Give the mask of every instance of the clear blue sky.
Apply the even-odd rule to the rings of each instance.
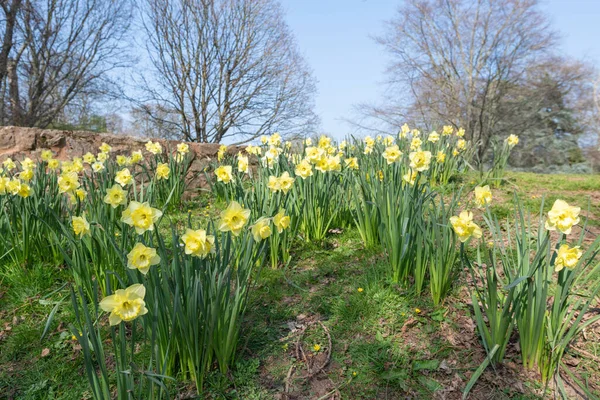
[[[352,129],[342,120],[353,115],[353,104],[378,101],[382,88],[381,83],[384,79],[384,71],[388,61],[385,54],[370,37],[383,33],[383,21],[392,17],[403,0],[281,0],[286,13],[286,20],[295,34],[300,48],[314,72],[318,82],[318,93],[316,101],[316,110],[322,120],[322,131],[340,138]],[[600,0],[542,0],[542,9],[548,13],[555,27],[562,35],[562,50],[566,54],[591,60],[597,64],[600,60]]]

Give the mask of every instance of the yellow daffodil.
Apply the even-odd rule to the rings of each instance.
[[[519,143],[519,139],[517,135],[512,134],[507,137],[506,142],[508,145],[511,148],[515,146]]]
[[[548,217],[545,224],[546,229],[553,231],[557,229],[564,234],[569,234],[573,226],[579,223],[580,220],[579,215],[581,209],[579,207],[569,206],[564,200],[557,199],[553,205],[552,209],[548,213]]]
[[[386,148],[384,152],[382,154],[383,158],[387,161],[387,164],[391,164],[399,160],[402,154],[402,153],[399,149],[399,145],[394,145]]]
[[[461,128],[456,132],[456,136],[461,137],[463,137],[465,134],[465,130],[462,128]]]
[[[22,182],[20,186],[19,190],[17,193],[17,195],[23,198],[28,198],[31,193],[31,188],[27,183],[23,182]]]
[[[569,269],[574,269],[583,254],[579,246],[570,247],[566,244],[564,244],[559,247],[555,261],[555,271],[558,272],[562,270],[565,267]]]
[[[10,171],[15,168],[16,168],[16,164],[15,163],[11,158],[7,158],[3,163],[4,168],[8,171]]]
[[[129,169],[125,168],[117,172],[115,176],[115,182],[116,182],[123,187],[132,184],[133,180],[133,178]]]
[[[350,169],[357,170],[359,169],[358,158],[356,157],[352,157],[344,160],[344,162],[347,168]]]
[[[95,156],[90,152],[87,152],[83,157],[83,161],[88,164],[93,164],[96,160]]]
[[[189,145],[186,143],[180,143],[178,144],[177,145],[177,152],[180,154],[184,155],[188,153],[189,151]]]
[[[368,136],[364,138],[364,141],[367,147],[373,147],[375,144],[375,140],[370,136]]]
[[[415,184],[418,172],[418,171],[410,169],[411,170],[408,170],[406,174],[404,174],[402,178],[404,182],[409,183],[407,184],[413,185]]]
[[[154,231],[154,225],[162,215],[161,211],[150,206],[148,202],[141,203],[136,201],[131,201],[127,208],[123,212],[121,219],[121,221],[135,228],[136,232],[140,235],[147,231]]]
[[[135,269],[139,270],[142,274],[146,275],[149,270],[151,266],[156,265],[160,263],[160,257],[157,253],[156,249],[148,247],[141,243],[137,243],[129,253],[128,252],[127,259],[128,260],[127,267],[130,269]]]
[[[228,165],[224,165],[226,166],[221,166],[216,169],[215,170],[215,174],[217,178],[217,180],[226,183],[226,184],[232,181],[233,181],[232,168],[232,166]]]
[[[452,135],[454,128],[450,125],[445,125],[447,126],[443,126],[442,133],[442,135],[447,136]]]
[[[268,180],[268,182],[267,186],[270,190],[271,192],[275,193],[281,190],[281,184],[279,178],[275,176],[270,176]]]
[[[110,154],[101,152],[96,155],[96,158],[97,162],[103,163],[104,162],[109,158],[109,155]]]
[[[282,173],[282,174],[279,178],[279,182],[281,189],[284,193],[286,193],[290,190],[293,185],[295,178],[291,177],[287,171],[286,171]]]
[[[217,155],[217,158],[219,162],[223,159],[227,150],[227,146],[225,145],[220,145]]]
[[[16,195],[20,192],[22,183],[19,179],[13,178],[6,185],[6,191],[14,195]]]
[[[154,155],[157,155],[162,153],[162,147],[160,143],[158,142],[156,142],[148,141],[145,145],[146,150],[149,152]]]
[[[123,166],[127,165],[128,161],[127,157],[123,155],[117,155],[116,158],[116,162],[118,166]]]
[[[430,133],[427,139],[429,142],[434,143],[438,142],[440,138],[440,135],[435,131],[434,131]]]
[[[270,219],[264,217],[260,217],[251,227],[251,232],[255,241],[258,242],[269,237],[272,232],[270,226]]]
[[[170,175],[170,169],[168,164],[164,163],[158,163],[157,167],[156,168],[156,176],[157,180],[168,180]]]
[[[105,169],[105,165],[101,162],[98,161],[92,164],[92,170],[97,173],[102,171]]]
[[[33,179],[34,173],[35,172],[31,169],[25,169],[19,174],[19,178],[23,181],[27,182]]]
[[[450,219],[453,228],[458,237],[461,242],[466,242],[469,238],[473,237],[477,239],[482,236],[482,232],[479,226],[473,222],[473,214],[467,211],[463,211],[457,216],[452,216]]]
[[[280,210],[273,218],[273,222],[279,234],[280,233],[281,233],[290,226],[291,221],[289,216],[285,215],[285,210]]]
[[[466,140],[462,139],[459,139],[456,144],[456,149],[460,151],[464,150],[466,147]]]
[[[77,189],[80,185],[78,178],[77,172],[69,172],[61,174],[58,178],[58,185],[60,193],[65,193],[73,191]]]
[[[296,175],[302,177],[300,178],[305,179],[313,175],[312,167],[309,161],[305,159],[303,159],[297,166],[296,164],[295,173]]]
[[[366,146],[364,149],[363,154],[367,155],[372,153],[373,151],[373,147],[371,146]]]
[[[475,195],[475,199],[477,204],[480,208],[487,206],[486,205],[491,203],[492,199],[492,194],[489,185],[486,185],[482,187],[479,186],[475,187],[474,191]]]
[[[115,293],[104,298],[100,301],[99,305],[102,310],[106,312],[110,312],[109,321],[110,325],[113,326],[118,324],[122,321],[131,321],[140,316],[145,315],[148,311],[145,305],[144,299],[146,290],[142,284],[134,284],[125,289],[118,289]]]
[[[10,181],[10,178],[6,177],[0,177],[0,195],[6,194],[7,190],[7,187]]]
[[[399,138],[405,138],[407,137],[409,132],[410,132],[410,128],[409,127],[406,123],[402,125],[399,135]]]
[[[53,158],[53,152],[50,150],[43,150],[41,153],[41,158],[42,160],[47,162],[49,160]]]
[[[419,151],[409,153],[410,167],[419,172],[425,171],[429,169],[430,164],[431,160],[431,152],[419,150]]]
[[[248,173],[249,169],[249,161],[247,156],[239,155],[238,156],[238,171],[244,173]]]
[[[90,232],[90,226],[85,216],[85,214],[79,217],[77,216],[72,217],[72,227],[75,234],[76,236],[77,234],[80,238],[82,237]]]
[[[130,157],[132,165],[140,162],[143,160],[143,154],[141,150],[137,150],[132,152]]]
[[[415,151],[420,149],[422,144],[422,140],[421,139],[417,137],[413,137],[412,141],[411,139],[410,149],[411,151]]]
[[[127,202],[127,192],[123,190],[119,184],[115,184],[110,188],[108,189],[104,198],[104,203],[111,205],[114,209],[120,205],[125,205]]]
[[[108,153],[111,152],[112,148],[111,146],[106,143],[103,142],[99,148],[100,151],[104,153]]]
[[[75,191],[75,194],[80,201],[83,201],[86,197],[88,192],[81,188],[80,188]]]
[[[188,228],[185,233],[181,238],[181,239],[185,246],[185,252],[186,254],[202,258],[206,257],[213,249],[215,237],[211,235],[207,235],[205,230],[200,229],[198,230],[193,230]]]
[[[444,163],[446,158],[446,156],[445,152],[439,150],[436,156],[436,161],[439,163]]]
[[[240,204],[235,201],[233,201],[229,204],[228,208],[221,213],[221,219],[219,225],[219,230],[223,232],[231,231],[237,237],[247,222],[251,211],[248,209],[244,209]]]
[[[26,156],[21,162],[22,169],[28,169],[33,170],[35,167],[35,163],[31,158],[27,157]]]
[[[315,164],[325,156],[325,152],[322,148],[314,147],[307,147],[305,150],[306,155],[306,159],[308,159],[311,163]]]
[[[51,159],[47,162],[49,170],[55,170],[59,168],[60,164],[61,163],[57,160],[55,159]]]

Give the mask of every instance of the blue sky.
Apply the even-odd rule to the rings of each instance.
[[[286,20],[295,34],[301,51],[307,59],[318,81],[318,92],[315,109],[321,118],[323,132],[341,138],[352,130],[342,119],[353,116],[353,105],[363,102],[374,102],[380,98],[384,73],[388,60],[385,53],[370,37],[383,33],[383,22],[393,16],[402,0],[281,0],[286,13]],[[544,0],[540,6],[549,14],[555,28],[562,34],[561,49],[566,54],[596,62],[600,61],[600,0]]]

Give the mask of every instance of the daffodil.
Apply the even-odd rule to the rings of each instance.
[[[103,142],[99,148],[100,151],[104,153],[108,153],[111,152],[112,148],[111,146],[106,143]]]
[[[47,163],[50,170],[56,170],[60,166],[60,162],[58,160],[54,159],[49,159]]]
[[[228,165],[224,165],[226,166],[221,166],[216,169],[215,170],[215,174],[217,178],[217,181],[219,181],[223,182],[227,184],[233,180],[232,170],[232,166]]]
[[[383,158],[387,161],[387,164],[391,164],[399,160],[402,154],[402,153],[399,149],[399,145],[394,145],[386,148],[384,152],[382,154]]]
[[[16,164],[15,163],[11,158],[7,158],[3,163],[4,168],[8,171],[10,171],[15,168],[16,168]]]
[[[407,184],[413,185],[415,184],[418,173],[418,171],[410,169],[411,170],[408,170],[406,174],[404,174],[402,178],[404,182],[409,183]]]
[[[311,163],[315,164],[325,156],[325,152],[322,148],[314,147],[307,147],[305,150],[306,157]]]
[[[267,186],[271,192],[275,193],[281,190],[281,184],[279,178],[275,176],[269,176]]]
[[[149,270],[151,266],[156,265],[160,263],[160,257],[157,253],[156,249],[148,247],[141,243],[137,243],[129,253],[128,252],[127,259],[128,260],[127,267],[130,269],[135,269],[139,270],[142,274],[146,275]]]
[[[557,229],[564,234],[569,234],[573,226],[579,223],[580,220],[579,215],[581,209],[579,207],[571,206],[563,200],[557,199],[553,205],[552,209],[548,213],[548,217],[545,224],[546,229],[553,231]]]
[[[410,132],[410,128],[407,123],[403,124],[399,133],[399,138],[406,138],[409,132]]]
[[[178,153],[184,155],[188,153],[189,151],[189,145],[186,143],[179,143],[176,148]]]
[[[131,201],[127,208],[123,212],[121,219],[121,221],[135,228],[136,232],[140,235],[147,231],[154,231],[154,225],[162,215],[161,211],[150,206],[148,202],[141,203],[136,201]]]
[[[80,188],[75,191],[75,194],[80,201],[83,201],[86,197],[88,192],[81,188]]]
[[[439,163],[444,163],[446,158],[446,153],[442,151],[438,151],[437,155],[436,156],[436,161]]]
[[[446,136],[452,135],[454,128],[450,125],[445,125],[447,126],[443,126],[442,133],[445,137]]]
[[[461,137],[463,137],[465,134],[465,130],[462,128],[461,128],[456,132],[456,136]]]
[[[285,210],[280,210],[273,218],[273,222],[279,234],[280,233],[281,233],[290,226],[291,221],[289,216],[285,215]]]
[[[116,162],[118,166],[125,166],[128,162],[128,160],[126,156],[122,155],[117,155],[116,158]]]
[[[100,301],[99,305],[102,310],[106,312],[110,312],[109,321],[110,325],[113,326],[118,324],[122,321],[130,321],[140,316],[145,315],[148,311],[145,305],[144,299],[146,290],[142,284],[134,284],[125,289],[118,289],[115,293],[104,298]]]
[[[31,180],[32,179],[34,175],[34,171],[31,169],[25,169],[19,174],[19,178],[23,181],[27,182]]]
[[[21,161],[21,162],[22,169],[28,169],[33,170],[35,167],[35,163],[31,158],[27,157]]]
[[[456,144],[456,149],[460,151],[464,150],[466,147],[466,140],[462,139],[459,139]]]
[[[555,261],[555,271],[557,272],[561,270],[565,267],[569,269],[574,269],[583,254],[579,246],[570,247],[566,244],[564,244],[559,247]]]
[[[415,151],[420,149],[422,144],[422,140],[418,137],[413,137],[412,141],[411,139],[410,149],[411,151]]]
[[[115,184],[110,188],[108,189],[104,198],[104,203],[111,205],[114,209],[120,205],[125,205],[127,202],[127,192],[123,190],[119,184]]]
[[[141,150],[137,150],[132,152],[130,157],[132,165],[140,162],[143,160],[143,154]]]
[[[105,165],[102,162],[98,161],[92,164],[92,170],[95,172],[100,172],[104,170],[105,169]]]
[[[78,178],[77,172],[67,172],[69,173],[64,173],[59,176],[57,181],[60,193],[65,193],[73,191],[77,189],[80,185]]]
[[[152,154],[155,155],[161,154],[162,152],[162,147],[160,143],[158,142],[156,142],[148,141],[145,146],[146,150]]]
[[[109,158],[109,154],[108,153],[100,152],[102,153],[98,153],[96,157],[97,162],[103,163],[104,162]]]
[[[22,185],[21,181],[19,179],[13,178],[6,185],[6,191],[14,195],[17,195],[21,189],[21,185]]]
[[[239,172],[248,173],[249,169],[249,161],[247,156],[239,155],[238,156],[238,170]]]
[[[31,188],[27,183],[23,182],[24,183],[21,183],[19,190],[17,193],[17,195],[23,198],[28,198],[31,193]]]
[[[479,226],[473,222],[473,214],[467,211],[463,211],[457,216],[452,216],[450,219],[451,224],[460,241],[465,243],[469,238],[473,237],[478,239],[482,236],[482,232]]]
[[[53,152],[50,150],[43,150],[41,153],[41,158],[42,160],[47,162],[49,160],[53,158]]]
[[[90,152],[87,152],[83,157],[83,161],[88,164],[93,164],[96,160],[95,156]]]
[[[296,175],[302,177],[300,178],[305,179],[313,175],[312,168],[312,166],[308,160],[304,159],[297,165],[296,164],[295,173]]]
[[[482,187],[479,186],[475,187],[474,191],[475,195],[475,199],[477,204],[480,208],[487,206],[486,205],[491,203],[492,199],[492,194],[489,185],[486,185]]]
[[[435,131],[434,131],[430,133],[427,139],[429,142],[434,143],[438,142],[440,138],[440,135]]]
[[[418,150],[409,154],[410,166],[413,169],[419,172],[425,171],[429,169],[430,164],[431,160],[431,152],[427,151]]]
[[[77,234],[80,238],[82,237],[90,232],[90,226],[85,216],[85,214],[81,215],[83,216],[73,216],[72,219],[72,227],[75,234],[76,236]]]
[[[295,178],[291,177],[287,171],[286,171],[282,173],[282,175],[277,179],[279,179],[279,183],[281,190],[285,193],[287,193],[291,188],[295,180]]]
[[[235,201],[232,201],[227,208],[221,214],[221,219],[219,225],[219,230],[223,232],[231,231],[233,235],[238,236],[247,222],[251,212],[249,209],[244,209],[240,204]]]
[[[344,162],[347,168],[350,169],[357,170],[359,169],[358,158],[356,157],[351,157],[346,159],[345,158]]]
[[[186,254],[202,258],[206,257],[213,249],[215,238],[211,235],[207,235],[205,230],[200,229],[198,230],[193,230],[188,228],[185,233],[181,238],[181,239],[185,246],[185,252]]]
[[[127,186],[133,182],[133,178],[129,169],[125,168],[117,172],[115,176],[115,182],[116,182],[123,187]]]
[[[170,175],[170,169],[168,164],[164,163],[158,163],[157,167],[156,168],[156,176],[157,180],[168,180]]]
[[[519,143],[519,139],[517,135],[512,134],[507,137],[506,142],[508,145],[511,148],[515,146]]]

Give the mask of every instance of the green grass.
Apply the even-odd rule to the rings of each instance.
[[[293,250],[293,261],[285,271],[264,268],[252,292],[244,321],[236,365],[229,377],[214,373],[206,381],[206,397],[218,399],[264,399],[281,398],[291,367],[293,372],[288,387],[293,399],[318,399],[337,390],[343,399],[385,399],[406,398],[429,399],[440,389],[450,398],[458,398],[473,372],[486,357],[471,318],[471,307],[465,290],[459,282],[441,307],[433,307],[427,291],[420,296],[389,282],[386,262],[381,250],[365,250],[355,229],[346,229],[340,234],[332,234],[320,245],[299,243]],[[41,337],[48,315],[56,303],[68,295],[71,273],[60,266],[34,264],[26,267],[0,265],[0,399],[80,399],[89,396],[77,343],[65,332],[73,317],[68,298],[58,311],[45,338]],[[600,176],[539,175],[522,173],[509,173],[509,183],[494,191],[494,211],[503,217],[512,211],[512,194],[515,189],[527,194],[522,200],[531,212],[536,212],[544,195],[548,210],[556,197],[582,206],[586,198],[591,197],[590,218],[595,229],[600,226]],[[517,348],[508,346],[506,367],[486,371],[472,392],[471,398],[539,398],[540,388],[533,376],[522,371]],[[180,212],[168,214],[171,221],[181,227],[187,224],[189,208],[193,225],[199,226],[218,213],[207,198],[200,198]],[[567,357],[577,360],[570,369],[600,395],[594,383],[600,381],[595,360],[573,353]],[[306,364],[296,357],[296,343],[301,343],[309,362],[321,363],[331,353],[329,364],[311,379],[305,378]],[[599,335],[591,329],[586,340],[579,338],[576,346],[595,356],[600,352]],[[189,394],[192,386],[182,381],[179,385],[180,394]],[[326,328],[333,343],[329,349],[329,339],[319,320]],[[317,344],[322,347],[317,353],[312,347]],[[300,341],[298,334],[306,328]]]

